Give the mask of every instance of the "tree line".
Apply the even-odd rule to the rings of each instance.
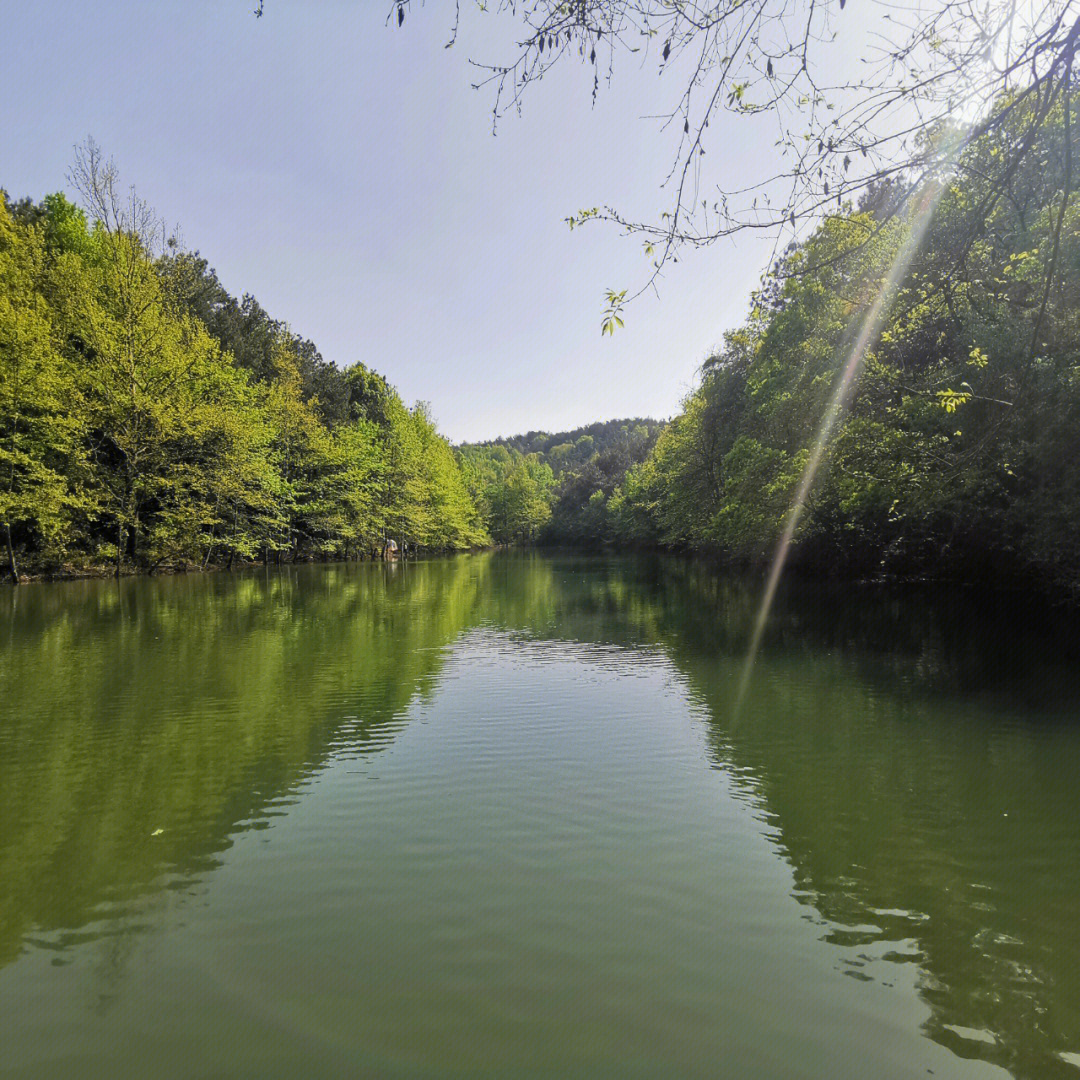
[[[899,216],[893,212],[895,192],[883,181],[853,206],[827,216],[805,242],[791,246],[754,298],[746,321],[703,366],[701,381],[644,462],[631,468],[597,514],[599,540],[712,552],[740,566],[773,560],[779,538],[789,535],[794,558],[819,570],[846,575],[890,574],[1038,579],[1054,588],[1080,594],[1080,549],[1074,540],[1080,505],[1080,222],[1073,198],[1077,95],[1062,95],[1036,128],[1027,112],[1039,106],[1020,92],[998,101],[994,122],[966,143],[956,168],[926,181]],[[1004,184],[992,165],[1035,129],[1037,138]],[[818,448],[821,466],[812,485],[801,488]]]
[[[882,179],[859,198],[824,217],[809,237],[788,247],[752,297],[748,317],[703,364],[699,383],[671,423],[618,422],[619,455],[589,439],[534,433],[465,451],[482,457],[496,492],[500,475],[549,467],[530,533],[541,541],[650,547],[705,553],[739,568],[763,568],[787,557],[816,573],[844,577],[925,577],[1038,584],[1074,598],[1080,595],[1080,549],[1074,539],[1080,499],[1080,217],[1074,201],[1078,93],[1059,94],[1049,105],[1021,88],[1000,98],[987,121],[963,135],[951,126],[931,136],[962,147],[954,163],[923,182],[896,212],[897,198],[909,189],[909,178]],[[1004,156],[1016,164],[1003,181],[996,165]]]
[[[458,451],[470,488],[495,540],[502,543],[540,543],[590,546],[603,536],[596,510],[612,493],[629,468],[645,460],[664,425],[648,417],[597,422],[565,432],[532,431],[522,435],[462,446]]]
[[[485,544],[490,538],[454,453],[422,403],[410,409],[384,378],[360,362],[342,370],[322,358],[315,346],[267,315],[252,296],[231,297],[201,255],[180,250],[141,201],[119,190],[115,170],[92,143],[80,151],[73,177],[91,214],[59,194],[15,201],[0,193],[0,516],[8,573],[74,571],[109,564],[115,571],[209,564],[384,555],[390,541],[407,548],[452,549]]]
[[[747,319],[704,364],[699,385],[670,424],[636,419],[449,448],[422,405],[409,410],[382,377],[360,364],[340,371],[248,297],[231,298],[201,256],[150,243],[150,227],[117,198],[109,170],[90,154],[82,160],[91,218],[61,195],[0,205],[0,513],[10,569],[112,562],[116,568],[379,553],[388,540],[429,548],[459,548],[488,542],[612,543],[706,552],[742,567],[774,561],[779,542],[806,566],[838,576],[917,575],[1038,579],[1070,594],[1080,593],[1080,551],[1073,540],[1080,500],[1080,219],[1073,201],[1077,93],[1059,94],[1050,106],[1020,90],[998,100],[994,121],[968,134],[955,164],[926,180],[896,213],[897,181],[883,180],[790,246],[753,296]],[[1003,183],[993,164],[1005,154],[1017,163]]]

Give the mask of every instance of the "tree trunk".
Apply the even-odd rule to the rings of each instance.
[[[231,548],[229,554],[227,566],[227,570],[231,571],[233,564],[235,553],[235,549]]]
[[[8,558],[10,578],[13,584],[19,584],[19,575],[12,540],[10,523],[6,523],[5,527],[6,547]]]
[[[118,579],[121,575],[124,541],[124,527],[121,521],[117,523],[117,546],[114,576]]]

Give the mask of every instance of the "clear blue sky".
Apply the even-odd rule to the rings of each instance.
[[[91,134],[163,217],[180,225],[185,244],[204,253],[232,293],[249,292],[341,366],[360,359],[389,377],[407,400],[429,400],[442,429],[452,440],[480,439],[538,428],[557,430],[615,416],[672,416],[708,352],[742,318],[771,244],[748,238],[687,256],[665,276],[659,298],[643,298],[628,313],[626,331],[600,338],[604,289],[638,285],[647,266],[640,244],[602,226],[569,232],[562,218],[579,208],[609,201],[646,217],[663,207],[658,186],[670,161],[670,147],[641,116],[658,111],[676,89],[631,60],[617,69],[615,85],[590,107],[591,70],[571,66],[533,89],[522,118],[507,117],[492,137],[489,93],[471,90],[468,58],[503,60],[506,23],[474,14],[456,46],[447,50],[453,4],[430,0],[397,29],[384,25],[384,5],[368,0],[268,0],[264,18],[252,18],[253,0],[62,2],[39,0],[5,10],[0,87],[6,114],[0,130],[0,183],[13,197],[66,189],[73,146]],[[761,125],[730,118],[714,133],[713,158],[727,182],[771,168],[772,139]]]

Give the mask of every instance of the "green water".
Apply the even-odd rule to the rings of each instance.
[[[791,585],[782,595],[741,715],[731,713],[757,592],[680,561],[483,554],[409,565],[350,565],[155,579],[32,585],[0,592],[0,1074],[6,1077],[769,1077],[1080,1077],[1080,660],[1062,622],[947,593],[935,598]]]

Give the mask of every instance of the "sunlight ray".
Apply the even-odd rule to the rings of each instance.
[[[837,382],[835,391],[822,420],[771,562],[761,602],[754,622],[747,656],[737,690],[734,713],[736,719],[742,708],[774,600],[807,499],[818,474],[831,436],[849,400],[868,351],[879,335],[892,297],[906,274],[925,236],[940,198],[946,187],[943,182],[923,187],[911,214],[908,234],[895,256],[876,298],[867,313]]]

